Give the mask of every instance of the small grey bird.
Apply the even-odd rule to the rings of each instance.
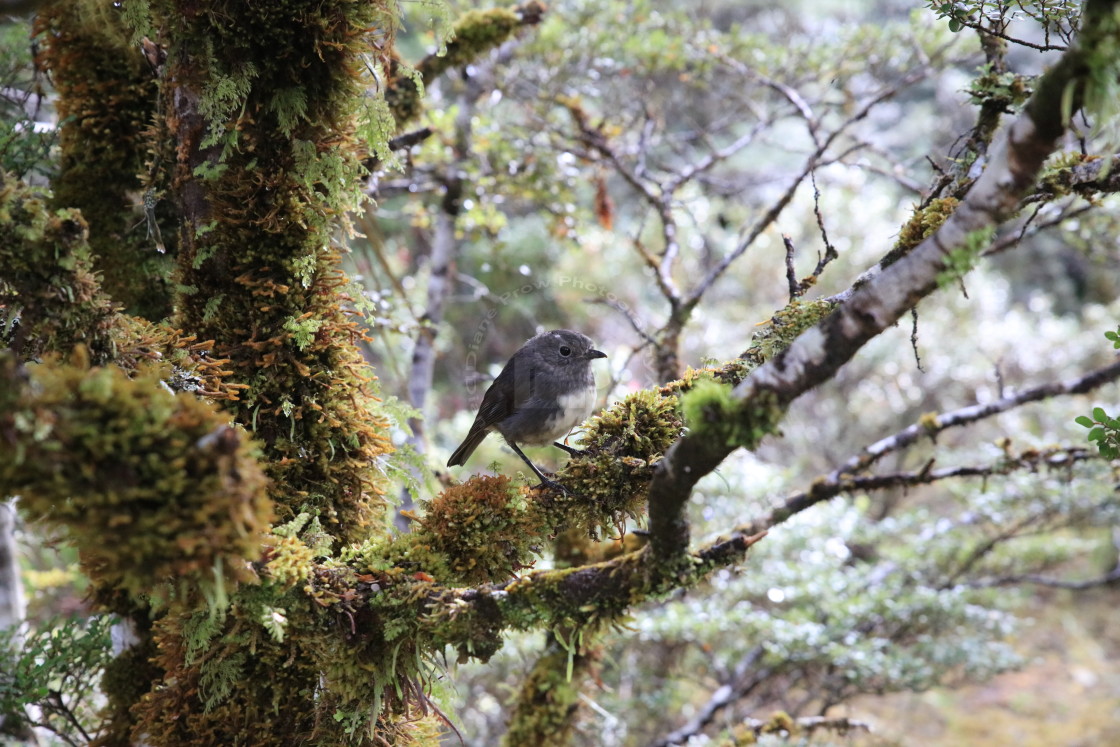
[[[574,455],[580,452],[557,441],[589,416],[595,400],[595,383],[590,362],[607,355],[593,347],[592,339],[578,332],[562,329],[542,333],[528,340],[512,357],[486,392],[474,422],[467,436],[448,461],[447,466],[463,465],[490,431],[497,430],[513,450],[533,471],[545,486],[560,487],[545,476],[520,449],[518,444],[542,446],[550,443]]]

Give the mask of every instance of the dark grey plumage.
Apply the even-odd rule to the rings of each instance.
[[[576,451],[557,441],[590,415],[595,400],[595,383],[590,361],[607,356],[593,347],[591,339],[577,332],[562,329],[542,333],[530,339],[515,353],[486,392],[475,420],[467,436],[448,461],[448,466],[462,465],[491,430],[497,430],[515,452],[525,461],[544,484],[553,485],[519,448],[519,444],[544,445],[551,443],[571,453]]]

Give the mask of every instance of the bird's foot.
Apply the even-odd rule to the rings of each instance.
[[[545,477],[543,475],[539,475],[541,481],[535,488],[540,489],[545,488],[558,491],[566,494],[569,492],[567,488],[558,482]]]
[[[588,451],[574,448],[560,442],[554,442],[553,445],[565,451],[573,457],[585,455]]]

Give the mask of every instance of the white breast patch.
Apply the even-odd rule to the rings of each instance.
[[[549,421],[546,428],[547,434],[540,443],[545,444],[561,439],[574,427],[584,421],[590,413],[594,404],[596,393],[595,388],[592,386],[558,397],[557,401],[561,410]]]

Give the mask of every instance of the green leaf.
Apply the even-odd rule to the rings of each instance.
[[[960,31],[962,27],[962,25],[960,21],[954,18],[949,21],[948,27],[951,32],[956,33]]]
[[[1082,415],[1083,416],[1078,416],[1075,420],[1076,423],[1084,427],[1088,428],[1092,428],[1096,424],[1093,420],[1086,416]]]
[[[1100,407],[1093,408],[1093,416],[1095,420],[1099,422],[1107,420],[1108,416],[1104,409]]]
[[[1089,433],[1088,438],[1089,441],[1099,441],[1105,438],[1105,429],[1098,427],[1095,428]]]

